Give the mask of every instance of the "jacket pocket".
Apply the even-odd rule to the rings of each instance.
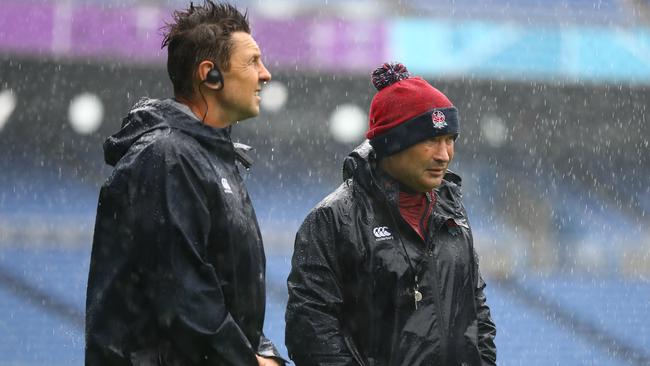
[[[462,356],[462,361],[461,365],[481,365],[480,353],[478,347],[478,324],[476,320],[468,326],[463,336],[465,345],[463,352],[459,352]]]

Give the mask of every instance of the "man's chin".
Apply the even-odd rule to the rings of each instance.
[[[258,104],[256,107],[251,110],[251,116],[248,118],[254,118],[258,116],[259,116],[260,112],[260,108]]]
[[[422,186],[430,188],[427,190],[429,191],[435,188],[439,187],[442,183],[444,176],[444,174],[430,174],[422,178],[425,178],[421,180]]]
[[[430,188],[429,191],[439,187],[443,184],[442,183],[443,179],[441,178],[433,180],[430,184]]]
[[[238,122],[241,122],[245,120],[259,116],[259,109],[257,110],[253,110],[246,114],[242,114],[242,115],[238,120]]]
[[[417,192],[424,193],[425,193],[429,192],[438,187],[442,184],[442,179],[439,180],[422,182],[421,181],[422,184],[417,187],[409,187],[412,189]]]

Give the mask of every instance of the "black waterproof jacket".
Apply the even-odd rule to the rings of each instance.
[[[291,270],[288,280],[289,297],[286,315],[286,342],[290,356],[298,366],[319,365],[413,366],[426,365],[492,365],[496,364],[495,329],[483,291],[485,284],[481,277],[465,210],[461,202],[460,177],[450,172],[436,192],[437,199],[430,219],[427,240],[423,241],[401,216],[398,207],[398,183],[375,169],[374,153],[367,141],[349,155],[344,162],[344,183],[312,210],[297,233]],[[417,273],[422,299],[415,309],[414,282]]]
[[[94,235],[86,302],[86,365],[257,365],[255,355],[280,356],[274,346],[262,333],[265,310],[265,259],[260,232],[254,211],[235,162],[236,154],[228,129],[217,129],[203,124],[193,116],[188,108],[172,100],[149,100],[140,101],[123,121],[122,129],[104,142],[105,161],[116,168],[100,191]]]

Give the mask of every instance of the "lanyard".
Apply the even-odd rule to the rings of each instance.
[[[415,310],[417,310],[419,302],[423,299],[423,295],[419,290],[419,280],[418,273],[413,265],[401,235],[397,221],[394,216],[389,201],[385,200],[388,210],[389,214],[394,225],[397,230],[396,234],[406,257],[409,267],[413,274],[414,278],[413,293]],[[431,198],[430,193],[427,192],[426,194],[428,202],[431,202]]]

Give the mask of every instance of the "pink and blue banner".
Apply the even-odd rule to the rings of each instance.
[[[165,64],[167,50],[161,50],[161,29],[171,14],[171,10],[152,6],[105,8],[89,5],[74,6],[69,3],[35,3],[12,1],[0,5],[0,53],[34,56],[50,56],[62,58],[87,58],[110,61],[155,63]],[[280,68],[308,71],[317,70],[350,72],[367,70],[382,62],[386,58],[385,41],[385,28],[382,22],[354,22],[337,19],[315,20],[309,18],[285,20],[272,20],[253,17],[251,21],[255,37],[264,51],[266,62]]]
[[[276,71],[346,73],[368,73],[384,61],[402,61],[412,71],[422,76],[450,78],[469,77],[523,80],[527,79],[578,82],[619,82],[650,84],[650,29],[638,27],[578,26],[550,27],[512,23],[471,21],[450,21],[442,19],[418,18],[395,19],[391,18],[341,19],[330,17],[307,17],[275,19],[257,17],[253,14],[251,21],[255,37],[262,48],[266,63]],[[151,3],[126,6],[102,6],[98,4],[75,4],[71,1],[43,2],[5,0],[0,7],[0,54],[13,56],[50,57],[61,59],[83,59],[102,62],[146,63],[164,65],[167,51],[161,49],[161,28],[172,11]]]

